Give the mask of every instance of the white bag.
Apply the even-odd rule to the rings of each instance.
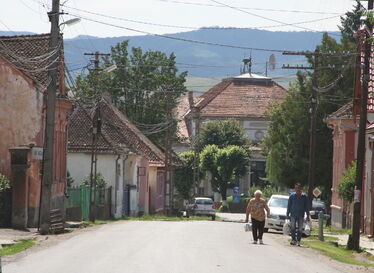
[[[252,231],[252,224],[251,223],[247,223],[244,225],[244,229],[246,233],[247,232]]]
[[[304,228],[304,232],[308,237],[311,233],[311,222],[307,221],[306,223],[305,221]]]
[[[291,224],[289,220],[287,219],[284,224],[283,227],[283,229],[282,230],[284,235],[290,235],[291,231]]]

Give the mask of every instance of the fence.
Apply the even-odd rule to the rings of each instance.
[[[66,206],[66,219],[74,221],[88,220],[89,216],[90,189],[90,185],[80,185],[82,186],[69,188],[67,191],[68,195]],[[96,213],[95,218],[100,219],[109,219],[111,215],[110,216],[111,206],[111,187],[105,189],[95,189],[95,201]]]

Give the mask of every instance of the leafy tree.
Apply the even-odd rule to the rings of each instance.
[[[249,157],[245,149],[241,147],[237,146],[228,146],[222,149],[215,145],[207,145],[201,153],[200,156],[200,167],[204,173],[210,173],[212,178],[211,182],[213,190],[220,193],[223,201],[223,205],[227,205],[226,203],[227,195],[226,193],[228,188],[232,187],[239,177],[244,175],[248,172],[247,167],[249,163]]]
[[[208,145],[216,145],[220,148],[232,145],[241,146],[247,146],[249,143],[249,139],[245,134],[243,129],[239,122],[233,119],[229,119],[222,121],[212,121],[205,124],[204,125],[200,134],[200,144],[202,148]]]
[[[8,189],[9,187],[10,189],[9,179],[4,175],[0,173],[0,192],[2,192]]]
[[[184,199],[186,200],[190,198],[191,190],[194,184],[193,176],[194,170],[193,172],[194,162],[194,152],[190,151],[186,152],[183,152],[178,154],[179,158],[183,162],[183,166],[177,168],[174,172],[174,180],[175,186],[177,190]]]
[[[103,176],[99,171],[96,175],[96,188],[99,189],[105,189],[107,183],[106,182]],[[90,175],[89,175],[85,177],[83,181],[83,185],[91,185]]]
[[[321,68],[310,73],[297,72],[297,81],[292,84],[289,90],[289,95],[282,104],[276,105],[269,111],[270,123],[269,130],[264,142],[264,151],[267,156],[266,167],[266,173],[270,182],[291,187],[296,182],[306,184],[308,172],[309,154],[309,135],[310,119],[309,115],[310,97],[312,90],[312,76],[316,74],[318,81],[318,99],[316,141],[316,184],[325,188],[331,188],[332,166],[332,142],[331,131],[324,121],[326,117],[351,100],[353,92],[355,60],[354,54],[346,54],[357,52],[353,37],[354,31],[360,27],[360,21],[349,19],[358,16],[359,9],[356,7],[353,13],[348,13],[343,17],[341,31],[343,35],[339,42],[324,33],[321,43],[316,49],[320,52],[335,52],[341,56],[319,56],[317,65]],[[313,61],[311,57],[307,61],[313,66]]]
[[[101,92],[107,91],[111,94],[114,104],[131,120],[140,127],[143,125],[149,129],[146,125],[162,124],[166,127],[165,122],[169,122],[167,116],[167,108],[172,109],[177,105],[178,98],[187,91],[184,85],[187,72],[178,73],[174,54],[167,55],[159,51],[148,51],[144,52],[140,47],[133,47],[130,54],[128,47],[128,41],[124,41],[111,48],[111,56],[104,59],[104,64],[102,68],[114,65],[118,68],[111,72],[100,72],[99,77],[98,90]],[[96,82],[94,73],[91,72],[86,76],[76,78],[76,91],[77,97],[84,100],[91,100],[96,98],[95,90]],[[158,146],[163,146],[163,132],[156,126],[147,133],[154,133],[149,136]],[[173,126],[175,136],[175,126]]]
[[[69,171],[67,171],[67,186],[68,188],[72,187],[72,186],[74,183],[75,182]]]
[[[355,184],[356,170],[356,162],[354,161],[346,170],[343,175],[338,184],[337,189],[338,194],[341,199],[350,203],[353,201]]]

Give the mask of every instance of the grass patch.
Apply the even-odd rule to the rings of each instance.
[[[0,249],[0,257],[2,256],[6,256],[15,254],[23,251],[35,245],[36,242],[35,239],[27,239],[25,240],[21,240],[15,243],[15,244],[4,246],[4,247]]]
[[[348,264],[357,265],[361,266],[374,267],[374,262],[371,262],[371,260],[366,258],[364,253],[357,253],[351,250],[347,250],[345,246],[337,246],[337,244],[332,242],[323,242],[315,240],[305,241],[304,239],[303,243],[311,248],[316,250],[329,257],[340,262]]]
[[[332,236],[324,236],[324,240],[327,241],[339,241],[339,238]],[[319,234],[315,235],[311,234],[313,235],[308,236],[306,240],[319,240],[318,235]]]
[[[120,219],[124,220],[128,220],[143,221],[196,221],[211,220],[211,217],[205,216],[190,216],[189,218],[183,217],[172,217],[161,215],[143,215],[145,216],[137,217],[124,217]],[[216,221],[218,219],[217,215],[216,217]]]
[[[334,228],[330,226],[324,228],[324,232],[327,232],[337,234],[351,234],[352,232],[352,230],[350,229],[346,229]]]

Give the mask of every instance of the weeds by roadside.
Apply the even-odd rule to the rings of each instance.
[[[18,253],[27,249],[35,245],[36,241],[35,239],[27,239],[25,240],[21,240],[15,243],[15,244],[4,246],[4,247],[0,249],[0,257],[4,256],[11,255]]]
[[[320,252],[326,256],[330,257],[330,258],[343,263],[356,265],[370,267],[374,267],[374,256],[367,255],[365,252],[358,253],[352,250],[347,250],[346,246],[340,245],[336,242],[337,238],[335,237],[325,236],[325,241],[319,241],[317,236],[313,235],[304,240],[303,239],[303,244],[307,246]]]

